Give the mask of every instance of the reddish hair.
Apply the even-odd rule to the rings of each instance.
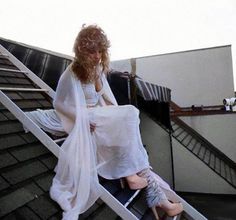
[[[101,56],[101,63],[102,69],[104,72],[108,72],[109,66],[109,59],[108,48],[110,47],[110,43],[106,35],[102,29],[96,25],[92,25],[86,26],[83,25],[81,30],[78,34],[75,41],[74,45],[73,50],[75,54],[75,57],[72,63],[72,69],[76,76],[83,82],[88,82],[92,80],[94,80],[94,67],[90,60],[89,58],[88,60],[88,55],[89,53],[97,50],[101,51],[102,55]]]

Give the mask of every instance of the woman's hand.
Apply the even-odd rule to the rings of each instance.
[[[90,132],[94,132],[96,127],[96,124],[94,123],[90,123]]]

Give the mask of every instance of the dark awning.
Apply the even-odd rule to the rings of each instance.
[[[153,101],[166,102],[170,102],[171,98],[171,91],[169,88],[161,86],[159,86],[155,84],[147,82],[140,78],[135,77],[135,83],[140,93],[140,94],[145,101]]]

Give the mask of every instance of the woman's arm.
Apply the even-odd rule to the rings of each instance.
[[[56,111],[62,114],[66,117],[67,117],[73,121],[75,121],[75,107],[71,105],[66,105],[62,102],[54,102],[53,105]]]
[[[113,103],[109,101],[108,96],[107,98],[104,90],[104,86],[103,83],[101,79],[101,76],[97,78],[95,82],[95,86],[96,90],[103,98],[107,106],[108,105],[113,105]]]
[[[54,98],[53,103],[54,108],[57,112],[74,121],[75,119],[75,107],[73,102],[72,104],[73,96],[73,92],[72,88],[71,77],[69,76],[70,72],[68,72],[68,68],[62,75],[59,80],[58,85],[56,90],[56,94]]]
[[[102,95],[102,96],[107,106],[108,105],[115,105],[109,101],[105,94]]]

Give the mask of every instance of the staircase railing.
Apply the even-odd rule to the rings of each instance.
[[[173,129],[172,136],[180,143],[190,151],[210,168],[219,175],[232,186],[236,189],[236,163],[229,158],[206,139],[195,130],[193,129],[180,119],[177,116],[172,119],[172,125]]]
[[[205,106],[201,105],[202,106],[197,106],[193,105],[190,107],[181,107],[174,102],[172,100],[170,103],[170,109],[171,107],[170,114],[170,115],[172,118],[182,116],[194,116],[207,115],[226,114],[236,114],[236,112],[230,111],[226,111],[224,105]]]

